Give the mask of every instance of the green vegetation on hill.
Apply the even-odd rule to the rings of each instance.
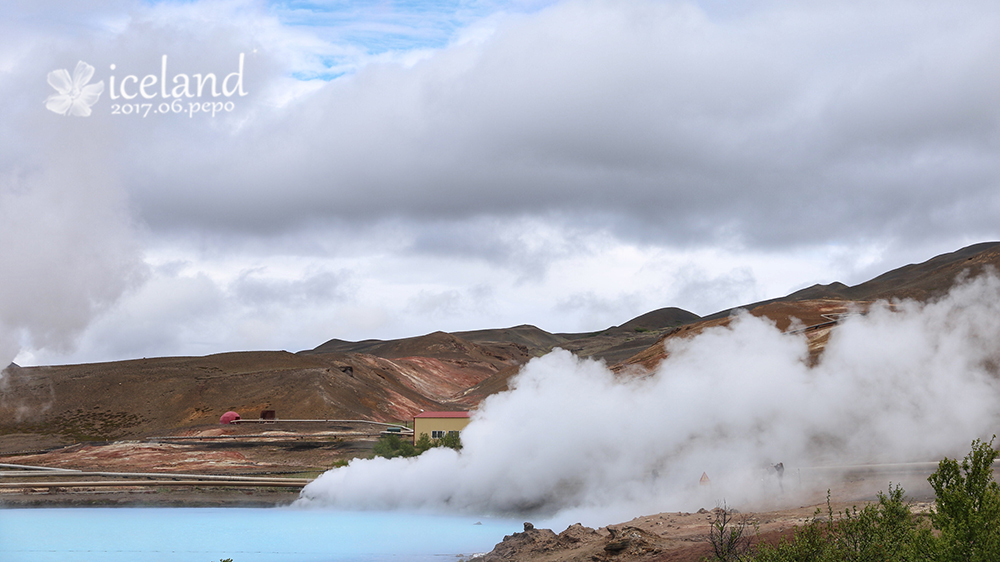
[[[822,520],[818,513],[810,522],[797,530],[793,538],[774,545],[759,542],[754,546],[746,518],[736,519],[728,509],[716,515],[710,537],[715,553],[714,560],[729,562],[828,562],[841,561],[874,562],[959,562],[984,562],[1000,560],[1000,486],[993,480],[992,463],[1000,453],[992,448],[992,441],[973,441],[971,451],[962,462],[947,458],[940,461],[938,468],[928,479],[936,493],[936,508],[929,516],[912,514],[904,499],[902,487],[890,487],[888,494],[880,492],[876,503],[834,514],[828,500],[828,515]]]
[[[414,444],[393,434],[381,436],[373,449],[373,456],[386,458],[403,457],[412,457],[417,456],[434,447],[446,447],[458,450],[462,448],[460,437],[457,432],[453,433],[450,432],[440,439],[431,439],[426,433],[422,433]]]

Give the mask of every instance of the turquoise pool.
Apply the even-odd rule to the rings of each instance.
[[[42,508],[38,509],[0,509],[0,560],[7,562],[174,562],[215,562],[230,557],[235,562],[300,562],[455,561],[457,555],[489,551],[508,534],[522,530],[522,521],[391,512],[350,512],[314,509],[278,508]]]

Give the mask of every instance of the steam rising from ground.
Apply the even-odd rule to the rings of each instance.
[[[991,274],[957,286],[946,298],[927,304],[911,302],[875,304],[868,315],[851,317],[835,330],[819,364],[809,367],[805,337],[783,334],[768,320],[742,314],[727,327],[711,329],[692,339],[671,341],[669,358],[650,377],[617,379],[602,363],[578,359],[562,349],[530,362],[511,383],[512,390],[487,398],[462,434],[464,450],[434,449],[417,458],[356,460],[346,467],[329,471],[305,488],[299,503],[364,509],[425,508],[456,511],[570,513],[580,519],[609,523],[608,518],[713,505],[723,498],[749,504],[776,490],[761,483],[761,475],[770,463],[784,462],[785,467],[932,460],[964,451],[971,440],[995,432],[1000,392],[997,376],[1000,341],[1000,280]],[[697,483],[703,471],[713,479],[710,493]]]
[[[58,159],[45,152],[22,167],[6,167],[0,162],[0,350],[0,369],[6,367],[23,347],[63,351],[73,348],[76,338],[98,314],[114,303],[127,288],[143,274],[139,246],[123,190],[99,162],[104,153],[95,141],[92,146],[85,145],[74,152],[67,149]]]

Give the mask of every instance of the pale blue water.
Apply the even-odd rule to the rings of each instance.
[[[489,551],[508,534],[522,530],[520,521],[389,512],[351,512],[309,509],[275,508],[46,508],[42,509],[0,509],[0,562],[215,562],[230,557],[235,562],[455,562],[457,555]]]

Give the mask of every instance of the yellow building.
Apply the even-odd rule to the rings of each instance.
[[[440,439],[449,433],[453,432],[457,433],[466,427],[470,420],[468,411],[447,411],[445,412],[424,412],[414,417],[414,440],[419,439],[421,434],[426,433],[432,439]]]

